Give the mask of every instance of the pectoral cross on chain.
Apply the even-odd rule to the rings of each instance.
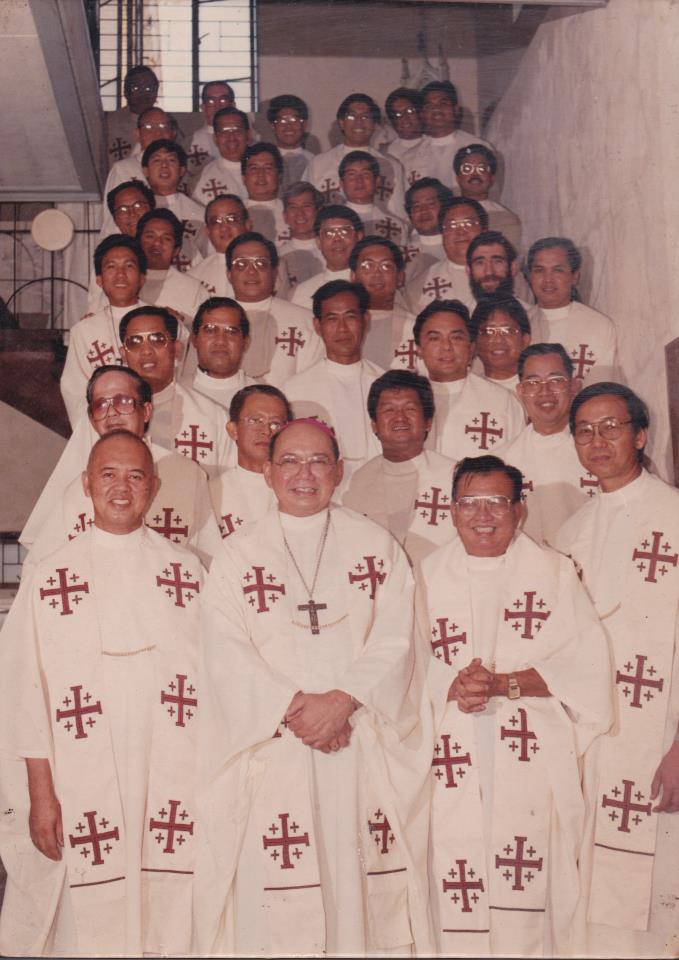
[[[304,612],[308,612],[311,630],[312,635],[320,635],[320,628],[317,611],[327,609],[327,604],[321,603],[316,603],[313,599],[309,599],[307,604],[298,605],[297,609]]]

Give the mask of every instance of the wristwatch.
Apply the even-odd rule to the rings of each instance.
[[[510,700],[514,700],[520,698],[521,692],[519,684],[517,678],[513,675],[508,675],[508,693],[507,695]]]

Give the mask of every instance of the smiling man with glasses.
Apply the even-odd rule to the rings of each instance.
[[[495,200],[489,199],[489,192],[493,187],[498,166],[496,154],[487,146],[481,143],[472,143],[458,150],[453,160],[453,167],[457,183],[461,196],[474,199],[481,203],[489,216],[489,228],[503,233],[517,250],[521,248],[521,223],[517,215]]]
[[[397,956],[430,952],[426,911],[426,817],[428,752],[416,749],[431,732],[419,724],[415,705],[422,702],[420,651],[412,645],[412,580],[405,555],[387,530],[331,502],[344,470],[337,442],[328,426],[316,420],[294,419],[272,435],[263,474],[277,501],[264,517],[226,539],[204,595],[204,701],[206,793],[205,846],[196,873],[198,951],[202,953],[372,955],[387,941]],[[257,781],[222,773],[235,768],[252,771],[257,760]],[[232,811],[234,829],[223,830],[223,810]],[[284,855],[279,841],[284,837],[298,840]],[[220,925],[227,899],[235,905]],[[388,890],[382,881],[388,868]]]
[[[239,303],[228,297],[211,297],[202,303],[195,316],[191,341],[197,355],[198,366],[192,382],[193,390],[207,397],[228,410],[235,394],[254,381],[244,373],[242,366],[243,358],[250,344],[250,324],[244,309]]]
[[[602,626],[570,560],[520,534],[522,473],[496,456],[487,455],[459,461],[452,480],[452,520],[459,536],[421,561],[417,580],[419,629],[433,650],[428,680],[438,727],[432,758],[431,878],[437,955],[570,956],[578,886],[578,857],[583,803],[578,760],[595,737],[608,729],[612,720],[608,647]]]
[[[325,269],[297,285],[292,296],[292,302],[311,311],[313,294],[326,283],[335,280],[350,280],[349,260],[352,251],[357,242],[363,239],[364,233],[363,223],[356,212],[344,204],[329,204],[320,208],[316,215],[314,226],[317,247],[325,263]]]
[[[571,555],[582,569],[582,578],[602,620],[612,652],[616,725],[587,754],[583,781],[588,802],[582,858],[584,873],[581,904],[586,936],[574,951],[579,955],[662,956],[679,933],[676,916],[664,917],[667,892],[675,885],[679,837],[679,683],[677,679],[677,649],[679,597],[679,493],[646,469],[644,453],[649,431],[649,415],[644,401],[625,385],[606,381],[588,386],[575,397],[570,412],[570,426],[579,460],[599,480],[602,490],[564,525],[557,539],[558,548]],[[648,868],[642,871],[637,867],[641,858]]]

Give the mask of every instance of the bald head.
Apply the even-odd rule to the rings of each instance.
[[[141,526],[144,515],[158,488],[158,481],[154,473],[154,463],[149,449],[140,437],[123,430],[116,430],[106,434],[97,441],[92,448],[82,480],[85,494],[92,499],[96,526],[107,532],[120,535],[129,533]]]

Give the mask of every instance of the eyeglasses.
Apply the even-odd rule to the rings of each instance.
[[[491,168],[489,164],[485,162],[474,163],[469,161],[466,161],[460,164],[460,172],[466,175],[469,175],[475,172],[482,174],[489,173]]]
[[[298,457],[293,454],[283,454],[279,460],[272,462],[284,472],[291,473],[298,471],[302,465],[308,465],[312,473],[319,474],[323,474],[336,465],[336,461],[324,454],[315,454],[305,458]]]
[[[229,105],[233,103],[233,99],[230,95],[227,94],[219,96],[206,96],[203,102],[210,105],[221,104],[227,104]]]
[[[274,433],[278,431],[283,425],[285,421],[277,419],[271,419],[261,416],[257,417],[253,416],[246,416],[240,418],[239,422],[243,423],[250,428],[266,428],[269,432]]]
[[[376,260],[367,259],[358,263],[358,268],[363,270],[366,272],[373,272],[378,271],[387,274],[395,274],[397,271],[396,264],[391,260],[376,261]]]
[[[477,219],[466,219],[462,220],[450,221],[442,225],[442,232],[465,231],[480,226],[480,221]]]
[[[242,336],[242,331],[240,327],[229,325],[223,325],[210,322],[203,322],[198,331],[206,336],[211,337],[223,334],[230,338],[238,338]]]
[[[495,327],[483,327],[479,329],[479,336],[489,339],[496,339],[500,337],[516,337],[520,336],[522,332],[520,329],[508,326],[499,326]]]
[[[463,496],[454,501],[455,506],[460,515],[464,518],[470,518],[479,513],[484,503],[492,517],[499,519],[508,515],[513,502],[509,497],[498,495],[491,495],[489,496]]]
[[[129,88],[131,92],[144,92],[148,93],[156,91],[158,89],[158,85],[156,83],[138,84],[132,83]]]
[[[537,395],[543,386],[548,387],[555,393],[562,393],[566,391],[571,381],[567,377],[559,375],[540,380],[536,378],[523,380],[519,385],[521,392],[530,397]]]
[[[409,107],[402,110],[393,110],[393,116],[395,119],[399,119],[405,116],[410,116],[414,115],[418,113],[417,109],[413,107]]]
[[[320,235],[329,239],[337,239],[335,238],[347,239],[355,233],[355,228],[352,226],[338,226],[336,227],[320,228]]]
[[[608,440],[613,440],[619,438],[623,432],[623,426],[631,423],[630,419],[620,421],[614,417],[609,417],[595,423],[582,422],[575,426],[574,435],[575,442],[579,445],[585,445],[590,444],[597,432],[601,439]]]
[[[153,123],[147,122],[139,125],[139,129],[149,132],[156,130],[168,130],[172,128],[172,124],[168,122],[159,122]]]
[[[134,213],[141,213],[142,211],[146,211],[150,209],[149,202],[138,200],[131,204],[123,204],[114,208],[114,214],[117,214],[125,216]]]
[[[234,134],[245,134],[246,131],[242,125],[237,125],[235,126],[226,127],[218,128],[214,128],[214,132],[215,136],[222,136]]]
[[[126,416],[132,414],[138,405],[142,405],[140,401],[130,395],[117,394],[112,397],[104,397],[98,398],[91,403],[91,411],[93,419],[97,421],[105,419],[111,406],[117,414]]]
[[[273,120],[273,123],[284,127],[289,126],[301,124],[303,121],[303,117],[280,117]]]
[[[210,217],[207,222],[208,226],[235,225],[239,225],[243,223],[245,219],[240,215],[231,214],[223,216],[218,216]]]
[[[353,112],[345,114],[345,119],[352,121],[368,121],[373,120],[369,112],[364,113],[360,114],[356,114]]]
[[[144,334],[136,334],[127,336],[124,341],[124,345],[127,350],[134,351],[138,350],[146,340],[152,346],[160,348],[165,348],[168,344],[170,339],[164,332],[155,331]]]
[[[271,266],[271,262],[268,258],[260,257],[239,257],[232,260],[232,269],[234,269],[238,272],[245,272],[250,264],[256,271],[260,272]]]

